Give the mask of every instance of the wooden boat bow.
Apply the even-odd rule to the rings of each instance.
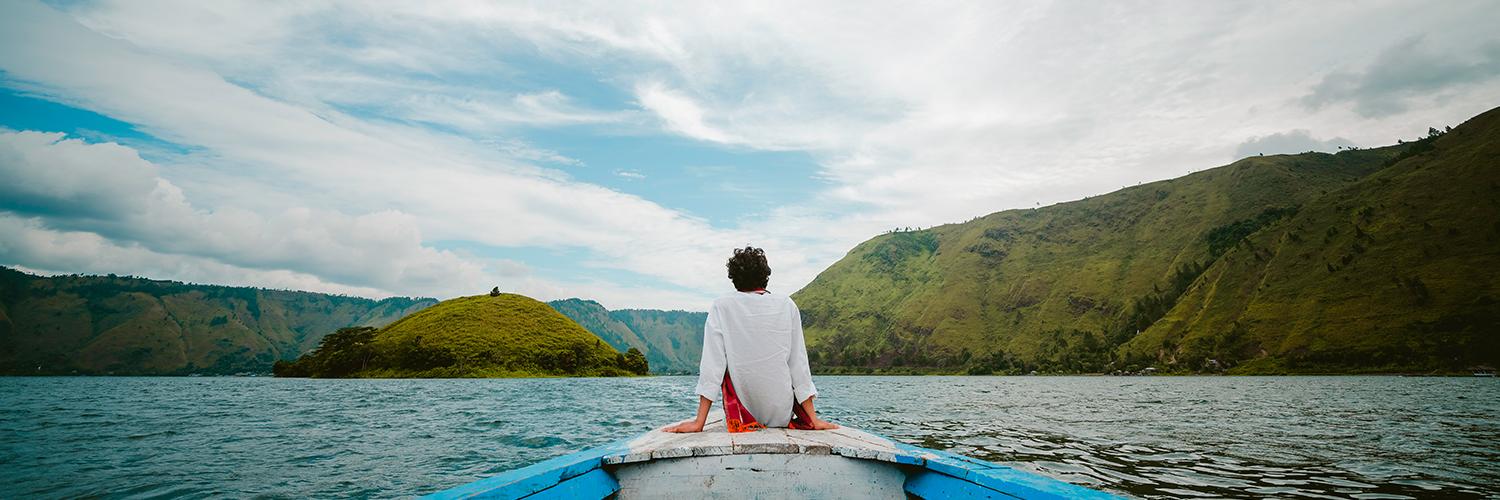
[[[745,498],[798,496],[809,498],[1002,498],[1119,498],[1113,494],[1074,485],[1045,476],[939,450],[924,449],[850,427],[821,431],[773,428],[747,433],[726,433],[721,412],[714,412],[702,432],[681,434],[654,430],[633,438],[555,458],[423,497],[435,499],[471,498],[532,499],[557,498]]]

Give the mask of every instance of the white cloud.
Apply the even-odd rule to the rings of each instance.
[[[557,126],[612,123],[623,121],[629,117],[629,113],[596,111],[579,108],[566,96],[556,90],[538,93],[514,95],[504,100],[480,98],[461,98],[438,94],[420,94],[404,98],[387,111],[404,119],[443,125],[475,132],[492,132],[521,125],[534,126]]]
[[[292,206],[269,216],[231,207],[208,212],[189,205],[178,187],[158,176],[158,169],[128,148],[114,144],[88,144],[56,134],[0,132],[0,171],[9,180],[3,194],[22,203],[3,207],[15,213],[42,218],[50,228],[103,236],[157,254],[212,258],[228,266],[267,271],[288,271],[366,290],[400,290],[421,294],[444,294],[477,289],[483,266],[422,245],[421,234],[412,216],[391,210],[356,215]]]
[[[0,262],[46,273],[110,273],[159,277],[202,283],[292,289],[373,297],[420,295],[444,297],[478,293],[494,285],[544,300],[578,296],[580,291],[613,307],[684,308],[702,304],[703,295],[597,281],[568,282],[537,275],[524,264],[506,260],[480,260],[424,246],[411,216],[393,211],[352,216],[306,208],[291,208],[268,217],[237,209],[209,212],[188,205],[175,185],[156,176],[160,169],[118,144],[89,144],[57,133],[0,132],[0,172],[10,181],[4,185],[5,213],[0,212]],[[89,206],[80,209],[69,204],[81,201]]]
[[[139,157],[134,150],[114,144],[88,145],[77,139],[65,140],[61,133],[17,132],[0,131],[0,178],[7,180],[0,184],[0,209],[48,214],[68,218],[91,219],[136,215],[144,213],[146,200],[157,187],[154,167]]]
[[[91,232],[50,230],[37,219],[25,219],[0,213],[0,233],[7,235],[0,243],[0,258],[23,269],[44,274],[70,274],[74,273],[131,275],[155,278],[169,277],[175,280],[199,283],[288,289],[371,297],[385,297],[397,294],[387,290],[331,283],[313,275],[285,270],[256,270],[225,264],[217,259],[155,253],[139,245],[119,244]]]
[[[591,185],[572,183],[486,155],[482,147],[408,128],[365,122],[335,113],[320,115],[246,91],[202,69],[152,58],[91,33],[42,7],[0,22],[0,41],[11,42],[0,53],[0,67],[32,89],[125,119],[175,142],[203,147],[238,165],[254,165],[252,177],[229,171],[210,173],[234,188],[217,201],[228,208],[211,207],[213,219],[235,219],[268,212],[265,224],[315,221],[327,212],[282,209],[277,198],[269,204],[258,199],[259,193],[275,193],[290,185],[301,197],[362,215],[341,221],[346,227],[378,225],[396,217],[388,208],[398,205],[403,225],[382,230],[380,237],[419,242],[421,237],[443,240],[470,240],[494,246],[581,246],[600,254],[599,265],[628,270],[704,291],[700,297],[710,296],[718,283],[708,248],[730,248],[714,241],[733,240],[701,220],[687,217],[643,199]],[[393,286],[402,280],[421,280],[423,293],[450,295],[465,289],[462,270],[433,267],[448,259],[440,252],[388,276],[380,285]],[[360,271],[381,266],[380,256],[355,254],[319,260],[316,255],[301,258],[301,264],[342,280],[360,279]],[[353,229],[339,233],[305,234],[305,238],[284,243],[290,251],[359,236]],[[272,227],[229,220],[212,226],[266,234]],[[247,252],[226,242],[190,251]],[[162,245],[178,245],[167,230],[188,228],[159,227]],[[108,86],[97,85],[100,66],[114,73]],[[67,57],[44,57],[31,48],[41,45]],[[292,265],[290,252],[286,262],[263,258],[261,265]],[[447,293],[426,291],[448,282]],[[408,246],[420,254],[432,250]]]
[[[1481,83],[1500,77],[1500,40],[1493,40],[1479,47],[1476,54],[1466,50],[1459,54],[1442,53],[1427,47],[1422,36],[1414,36],[1385,48],[1362,72],[1339,71],[1328,74],[1300,101],[1314,111],[1335,103],[1352,102],[1357,113],[1369,117],[1381,117],[1406,111],[1413,103],[1446,95],[1455,88]]]
[[[1335,152],[1344,147],[1356,146],[1351,142],[1340,137],[1336,137],[1325,140],[1320,140],[1313,137],[1310,131],[1303,129],[1295,130],[1254,137],[1238,146],[1232,159],[1236,159],[1265,154],[1293,154],[1311,151],[1328,152]]]
[[[772,252],[779,286],[797,288],[859,241],[893,226],[927,226],[1005,209],[1073,199],[1221,164],[1250,138],[1317,142],[1306,129],[1371,146],[1457,122],[1500,102],[1500,85],[1484,71],[1466,73],[1460,84],[1434,87],[1381,77],[1384,63],[1421,60],[1381,55],[1381,50],[1420,35],[1424,54],[1450,54],[1436,64],[1405,64],[1402,68],[1471,69],[1495,40],[1487,2],[1359,4],[1227,3],[1082,4],[1078,3],[958,4],[928,9],[901,2],[662,5],[598,2],[551,8],[472,1],[313,4],[84,2],[67,8],[94,32],[33,4],[8,3],[0,20],[0,67],[16,85],[136,124],[148,132],[203,151],[159,167],[189,208],[199,213],[249,214],[269,225],[302,223],[286,206],[304,206],[313,214],[347,214],[343,226],[359,226],[358,218],[415,228],[400,240],[469,240],[495,247],[582,248],[593,266],[638,273],[701,299],[722,287],[722,250],[753,241]],[[582,127],[633,135],[662,131],[733,149],[806,151],[821,164],[817,176],[832,186],[807,200],[716,225],[635,196],[571,180],[545,165],[576,165],[567,152],[531,146],[505,133],[518,128]],[[498,84],[526,79],[526,63],[538,60],[571,67],[635,100],[640,109],[594,109],[550,82],[531,82],[519,91]],[[563,283],[532,276],[536,289],[590,297],[597,288],[627,301],[695,300],[613,283]],[[1360,88],[1396,98],[1401,106],[1372,114]],[[469,134],[461,137],[403,124],[428,122]],[[325,280],[339,264],[320,262],[306,271]],[[339,111],[373,108],[376,119]],[[1309,109],[1308,95],[1328,97]],[[354,237],[329,230],[328,239]]]
[[[563,155],[555,151],[531,146],[521,141],[502,139],[480,140],[479,143],[493,147],[497,150],[502,152],[509,157],[529,161],[568,166],[583,166],[582,161]]]
[[[23,271],[47,275],[76,273],[133,275],[160,279],[164,277],[194,283],[296,290],[378,298],[415,293],[346,285],[328,281],[316,275],[280,269],[260,270],[225,264],[221,259],[157,253],[139,245],[118,243],[90,232],[49,230],[37,219],[28,219],[0,213],[0,233],[7,236],[0,240],[0,258]],[[501,261],[491,266],[493,272],[476,281],[475,288],[463,290],[464,294],[478,294],[493,286],[546,301],[580,296],[578,291],[588,291],[586,296],[612,308],[701,309],[702,297],[697,294],[655,288],[625,286],[605,281],[561,282],[537,276],[523,264]]]
[[[698,104],[689,98],[656,82],[638,85],[635,90],[641,106],[651,111],[661,118],[667,128],[688,137],[701,140],[720,143],[733,143],[739,141],[717,128],[705,123],[703,110]]]

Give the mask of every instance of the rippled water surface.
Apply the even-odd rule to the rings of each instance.
[[[248,378],[0,378],[0,498],[57,497],[402,497],[455,485],[550,457],[626,437],[689,414],[695,407],[689,376],[626,379],[390,380],[319,380]],[[1500,497],[1500,380],[1374,377],[1244,378],[1220,377],[818,377],[820,409],[828,418],[926,447],[944,448],[1091,486],[1143,497],[1308,497],[1373,498]]]

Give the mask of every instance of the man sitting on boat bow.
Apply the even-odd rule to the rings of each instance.
[[[700,397],[696,418],[667,428],[666,432],[697,432],[702,431],[714,399],[723,399],[726,425],[728,432],[746,432],[772,427],[812,430],[837,429],[838,425],[818,419],[813,400],[817,392],[811,377],[799,311],[790,297],[770,293],[766,289],[771,271],[763,249],[748,247],[735,250],[727,264],[729,277],[738,291],[716,299],[709,310],[705,328],[699,378],[695,392]]]

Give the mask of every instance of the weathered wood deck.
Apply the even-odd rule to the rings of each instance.
[[[814,431],[774,428],[746,433],[727,433],[721,412],[716,411],[711,413],[703,431],[696,433],[668,433],[657,429],[627,442],[627,453],[604,458],[604,463],[608,465],[623,464],[658,459],[739,454],[781,454],[838,455],[847,457],[898,463],[916,463],[912,461],[901,462],[898,458],[903,454],[896,443],[886,438],[848,427],[824,431]]]
[[[614,472],[619,484],[618,498],[667,498],[686,491],[698,498],[880,498],[903,499],[905,475],[899,469],[870,460],[898,463],[901,451],[888,439],[847,427],[826,431],[809,431],[775,428],[746,433],[726,433],[721,412],[714,412],[703,432],[682,434],[651,431],[627,443],[625,453],[603,458],[604,467]]]

